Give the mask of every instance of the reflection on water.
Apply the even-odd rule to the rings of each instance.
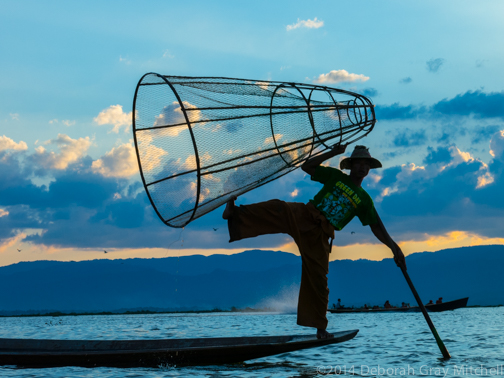
[[[468,308],[450,312],[429,314],[453,358],[448,361],[441,360],[441,354],[421,313],[328,314],[330,330],[361,329],[355,339],[342,344],[289,353],[232,365],[204,367],[163,367],[156,369],[77,368],[23,369],[0,367],[0,377],[162,377],[305,377],[316,376],[320,373],[327,375],[376,377],[389,376],[459,377],[480,376],[504,376],[504,308]],[[0,318],[0,337],[7,338],[86,339],[143,339],[252,336],[303,334],[313,333],[311,329],[296,326],[296,314],[246,313],[207,313],[195,314],[122,315]]]

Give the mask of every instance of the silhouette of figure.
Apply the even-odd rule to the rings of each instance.
[[[378,160],[372,157],[365,146],[356,146],[350,157],[341,160],[339,168],[351,170],[349,176],[336,168],[321,166],[323,162],[345,152],[347,145],[336,145],[329,151],[308,159],[301,167],[313,180],[322,183],[323,187],[308,204],[283,202],[277,199],[250,205],[235,206],[236,197],[231,198],[228,202],[222,216],[228,223],[230,242],[263,235],[282,233],[290,235],[298,246],[302,261],[302,274],[298,305],[297,325],[317,328],[317,338],[334,337],[326,331],[328,321],[326,316],[328,305],[328,295],[327,278],[331,248],[335,230],[341,230],[357,215],[364,226],[369,225],[374,235],[392,250],[397,265],[406,268],[404,255],[399,246],[390,238],[377,213],[371,198],[360,185],[371,169],[382,167]]]

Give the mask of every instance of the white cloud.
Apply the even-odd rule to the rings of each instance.
[[[494,158],[498,158],[503,156],[504,150],[504,130],[501,130],[493,135],[491,140],[490,143],[490,153]]]
[[[123,58],[121,55],[119,58],[120,63],[121,62],[129,65],[130,63],[131,65],[131,60],[128,58]]]
[[[76,124],[76,121],[74,120],[62,120],[61,123],[66,126],[72,126]],[[61,122],[57,119],[53,119],[49,121],[49,124],[55,124]]]
[[[160,165],[162,161],[162,157],[169,154],[165,150],[152,144],[153,138],[149,130],[142,132],[137,138],[139,145],[140,161],[141,159],[142,167],[143,171],[150,171],[154,169]]]
[[[193,170],[197,169],[197,167],[195,155],[191,155],[186,158],[186,159],[182,166],[183,167],[188,170]],[[204,163],[210,161],[213,157],[207,152],[206,151],[203,155],[199,155],[200,163],[200,167]]]
[[[101,111],[98,116],[94,118],[94,122],[100,125],[110,124],[114,126],[111,131],[115,133],[119,132],[121,127],[125,128],[124,132],[128,132],[131,125],[132,119],[132,112],[127,113],[123,112],[123,109],[121,105],[113,105],[108,108]]]
[[[66,169],[68,165],[77,161],[85,155],[92,143],[89,137],[76,139],[73,139],[64,134],[58,134],[57,138],[52,140],[46,141],[45,144],[54,144],[59,147],[60,153],[49,152],[42,146],[37,147],[35,156],[37,163],[46,168],[51,168],[61,170]]]
[[[300,190],[296,189],[290,193],[290,196],[293,197],[293,198],[298,196],[299,192],[299,191]]]
[[[290,162],[296,162],[299,160],[298,159],[306,157],[309,152],[312,149],[311,145],[306,145],[306,142],[302,142],[294,145],[289,146],[288,149],[295,148],[287,152],[287,154],[290,158]]]
[[[212,132],[216,132],[218,131],[222,128],[222,124],[219,124],[215,125],[214,128],[213,126],[211,130]]]
[[[374,184],[375,184],[379,183],[382,178],[380,175],[372,172],[370,172],[368,176],[369,180]]]
[[[0,218],[6,216],[10,215],[9,214],[9,212],[8,211],[1,208],[0,209]]]
[[[482,188],[494,182],[495,178],[488,170],[488,165],[478,159],[474,158],[469,152],[464,152],[454,145],[447,148],[451,157],[450,161],[434,162],[424,166],[418,166],[413,163],[405,164],[401,164],[401,171],[395,177],[395,181],[389,186],[382,189],[380,195],[376,198],[376,202],[381,202],[383,198],[391,195],[395,193],[402,193],[410,189],[412,183],[426,182],[432,182],[443,175],[446,174],[450,175],[449,171],[462,164],[469,164],[477,162],[480,167],[475,173],[477,181],[475,188],[477,189]],[[376,186],[380,183],[378,179],[372,186]]]
[[[358,74],[350,73],[344,69],[342,70],[332,70],[326,74],[321,74],[318,78],[313,81],[316,83],[330,83],[351,82],[366,82],[370,78],[362,74]]]
[[[174,126],[165,128],[162,135],[165,136],[170,136],[174,137],[179,135],[183,131],[187,129],[185,118],[180,105],[176,100],[173,103],[164,107],[161,112],[156,118],[153,126],[175,125],[182,124],[179,126]],[[192,110],[187,112],[188,117],[190,122],[201,121],[201,111],[197,110]],[[197,107],[184,100],[183,104],[186,109],[197,109]],[[203,123],[199,124],[203,126]]]
[[[477,161],[480,165],[479,171],[481,172],[477,178],[477,182],[476,189],[484,187],[494,182],[495,178],[488,170],[489,169],[488,165],[480,160],[475,158],[468,152],[461,151],[460,149],[455,146],[448,147],[449,148],[452,161],[445,165],[441,165],[438,170],[439,173],[443,171],[448,168],[452,168],[464,163],[471,163]],[[503,143],[504,141],[504,130],[503,133]],[[502,147],[504,150],[504,142]]]
[[[68,126],[72,126],[75,125],[76,121],[74,120],[62,120],[62,122],[64,125],[70,127]]]
[[[265,139],[264,144],[269,144],[274,143],[274,141],[273,137],[268,137],[266,138]],[[283,136],[283,134],[275,134],[275,141],[278,142]]]
[[[490,184],[494,182],[494,178],[489,171],[478,177],[477,185],[476,188],[478,189]]]
[[[428,179],[432,176],[434,176],[438,173],[428,170],[423,166],[416,166],[413,162],[408,164],[401,164],[401,171],[396,175],[396,179],[392,186],[383,188],[380,194],[375,201],[380,203],[383,199],[383,198],[392,194],[398,192],[406,190],[408,186],[412,181],[417,180],[424,180]]]
[[[460,164],[465,163],[472,162],[475,160],[471,155],[469,152],[465,152],[460,150],[458,147],[454,146],[450,146],[449,148],[452,159],[448,164],[442,165],[439,169],[440,172],[448,168],[454,167],[459,165]]]
[[[19,143],[14,142],[11,138],[6,137],[5,135],[1,136],[0,137],[0,151],[9,150],[16,150],[20,151],[27,150],[27,145],[24,141],[20,141]]]
[[[208,188],[200,188],[199,204],[200,203],[202,203],[210,194],[210,189]],[[195,182],[191,182],[190,187],[190,192],[193,197],[196,197],[197,191],[197,183]]]
[[[130,143],[126,143],[114,148],[99,159],[95,161],[93,161],[92,166],[93,171],[101,174],[106,177],[128,177],[138,172],[138,165],[134,147]]]
[[[170,59],[175,57],[170,53],[170,51],[169,50],[165,50],[163,54],[163,58],[168,58]]]
[[[237,149],[233,150],[232,148],[228,150],[223,150],[223,153],[229,155],[237,154],[242,151],[241,149]]]
[[[11,113],[9,114],[12,120],[16,120],[19,121],[19,114],[17,113]]]
[[[307,19],[309,20],[301,20],[298,18],[297,22],[291,25],[287,25],[286,30],[289,31],[299,28],[312,28],[317,29],[323,26],[324,22],[320,20],[318,20],[316,16],[313,20]]]
[[[263,82],[260,81],[253,83],[258,86],[262,89],[265,90],[269,90],[270,83],[266,82]]]

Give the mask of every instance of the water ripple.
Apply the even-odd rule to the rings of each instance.
[[[18,369],[11,367],[0,367],[0,377],[145,377],[149,378],[168,377],[307,377],[330,375],[361,377],[411,376],[434,377],[504,376],[504,308],[475,308],[461,309],[451,312],[431,314],[432,320],[453,357],[449,362],[444,360],[426,323],[421,314],[328,314],[331,330],[361,329],[355,339],[340,345],[335,345],[289,353],[232,365],[197,367],[162,367],[155,369],[122,369],[104,368],[86,369],[74,367],[47,369]],[[145,339],[254,336],[296,334],[312,334],[313,330],[296,326],[296,314],[246,313],[208,313],[196,314],[114,315],[44,317],[0,318],[0,338],[84,339]]]

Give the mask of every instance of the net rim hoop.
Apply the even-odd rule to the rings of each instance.
[[[138,164],[139,168],[139,172],[141,177],[143,186],[146,193],[153,208],[158,216],[165,225],[166,223],[162,216],[158,210],[150,194],[149,190],[146,189],[147,187],[140,158],[140,156],[136,131],[137,130],[136,125],[136,105],[137,95],[141,84],[145,77],[149,75],[157,75],[156,73],[150,72],[142,76],[137,84],[133,100],[132,115],[132,123],[133,135]]]
[[[174,228],[183,228],[193,220],[199,204],[201,185],[201,179],[200,175],[201,169],[199,156],[195,138],[186,110],[180,97],[171,83],[167,80],[165,76],[152,72],[150,72],[143,75],[139,81],[136,87],[133,103],[132,120],[134,141],[138,164],[141,177],[144,188],[147,193],[150,202],[156,213],[163,223]],[[182,225],[173,225],[165,220],[158,210],[153,200],[147,187],[141,163],[136,132],[137,129],[135,119],[137,94],[142,82],[147,75],[154,75],[163,80],[170,88],[178,101],[187,124],[187,127],[190,133],[195,155],[196,165],[197,183],[196,198],[194,207],[190,218]]]

